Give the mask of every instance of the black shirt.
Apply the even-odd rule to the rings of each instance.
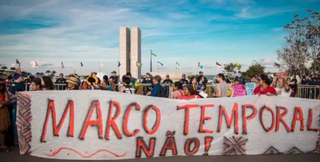
[[[165,79],[163,82],[163,84],[173,84],[173,81],[170,79]]]
[[[180,82],[184,85],[185,84],[189,84],[188,80],[185,79],[181,79]]]

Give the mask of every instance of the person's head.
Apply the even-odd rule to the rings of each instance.
[[[203,76],[203,71],[200,71],[199,74],[199,76]]]
[[[92,72],[91,76],[96,77],[97,75],[97,73],[96,72]]]
[[[270,81],[267,75],[263,74],[261,74],[258,80],[259,80],[259,85],[262,86],[269,86],[270,85]]]
[[[43,76],[42,79],[44,84],[44,88],[46,88],[46,90],[54,90],[55,88],[53,83],[50,77],[48,76]]]
[[[105,89],[105,88],[109,87],[108,86],[107,82],[103,81],[101,84],[101,87]]]
[[[24,81],[24,79],[22,75],[18,73],[17,72],[14,76],[14,81],[20,83]]]
[[[220,73],[220,75],[219,73],[217,77],[220,84],[222,82],[225,81],[225,77],[224,74]]]
[[[257,77],[255,76],[251,76],[251,82],[256,83],[258,83]]]
[[[200,83],[204,82],[204,76],[202,75],[200,75],[198,79]]]
[[[116,71],[112,71],[114,72],[111,72],[111,74],[114,78],[116,75]]]
[[[65,77],[64,76],[63,73],[60,73],[59,76],[61,78]]]
[[[123,84],[126,85],[130,85],[131,79],[128,77],[124,77],[123,80]]]
[[[184,94],[187,96],[195,95],[196,94],[194,90],[193,89],[192,85],[188,84],[189,85],[184,86],[183,91],[184,89]]]
[[[170,77],[167,73],[166,78],[166,79],[170,79]]]
[[[110,78],[108,82],[110,83],[108,84],[114,84],[114,80]]]
[[[103,78],[104,81],[108,81],[109,80],[107,75],[104,75]]]
[[[150,73],[146,73],[146,77],[147,79],[151,78],[151,77]]]
[[[239,72],[238,75],[238,77],[241,77],[242,75],[243,74]]]
[[[311,79],[310,75],[306,75],[306,79],[308,80],[312,80]]]
[[[82,83],[81,89],[84,90],[88,89],[88,83],[86,81]]]
[[[173,87],[173,91],[180,90],[182,90],[182,83],[177,81],[177,82],[174,83]]]
[[[295,79],[292,79],[292,82],[294,82],[294,84],[297,84],[297,79],[293,78]]]
[[[32,80],[34,81],[31,82],[31,89],[34,91],[41,91],[42,89],[42,80],[40,78],[36,78]]]
[[[182,79],[186,79],[186,74],[182,74]]]
[[[197,80],[196,82],[196,77],[192,76],[190,79],[191,84],[196,84]]]
[[[71,77],[67,80],[68,84],[68,88],[71,89],[79,89],[79,85],[78,82],[79,82],[77,78],[75,77]]]
[[[131,79],[132,77],[132,75],[129,71],[128,73],[127,71],[126,76]]]
[[[288,80],[286,80],[283,78],[279,78],[278,80],[277,87],[282,88],[283,88],[286,81],[288,82]],[[288,77],[288,79],[289,79],[289,78]]]
[[[287,82],[288,84],[291,83],[291,79],[289,78],[287,78]]]
[[[161,81],[161,76],[157,75],[156,75],[153,80],[153,83],[154,85],[160,83]]]
[[[235,79],[234,83],[235,85],[239,85],[239,80],[237,79]]]
[[[31,75],[30,74],[28,81],[30,84],[32,81],[35,77]]]

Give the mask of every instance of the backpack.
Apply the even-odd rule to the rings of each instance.
[[[168,98],[168,96],[163,87],[161,86],[160,86],[157,96],[158,97]]]

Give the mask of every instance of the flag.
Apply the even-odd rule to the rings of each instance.
[[[118,67],[122,66],[121,65],[120,61],[118,61]]]
[[[82,62],[80,62],[81,67],[83,67],[84,66]]]
[[[157,57],[157,55],[155,53],[151,52],[151,55]]]
[[[274,63],[274,67],[278,69],[280,69],[280,64],[279,64],[275,62]]]
[[[141,67],[143,65],[139,62],[136,62],[136,66]]]
[[[240,65],[237,61],[236,64],[236,66],[240,71],[241,67],[241,63]]]
[[[198,63],[198,68],[200,68],[200,64],[201,65],[199,61]]]
[[[99,65],[100,67],[104,66],[104,65],[101,61]]]
[[[201,69],[205,66],[202,65],[200,65],[200,69]]]
[[[178,62],[176,62],[176,66],[179,70],[180,68],[180,66]]]
[[[39,65],[35,60],[35,67],[39,67]]]
[[[216,63],[217,68],[218,67],[222,67],[222,65],[217,62]]]
[[[16,59],[16,64],[19,64],[20,66],[20,62]]]
[[[162,63],[158,61],[158,63],[157,61],[158,67],[163,67],[163,63]]]
[[[61,68],[64,69],[65,67],[62,61],[61,63]]]

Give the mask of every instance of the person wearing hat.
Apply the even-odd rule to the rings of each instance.
[[[203,71],[199,71],[199,74],[197,78],[197,80],[198,84],[203,76],[204,81],[203,82],[204,87],[203,91],[206,91],[206,85],[208,82],[207,78],[203,75]]]
[[[64,77],[63,73],[61,73],[60,72],[59,77],[56,81],[55,84],[58,85],[58,89],[61,90],[65,90],[67,86],[67,82],[65,81],[67,81]]]
[[[188,80],[186,78],[186,74],[182,74],[182,79],[179,81],[184,85],[189,84]]]
[[[79,79],[75,77],[71,77],[67,80],[68,86],[68,88],[66,89],[71,90],[79,90]]]
[[[10,152],[10,151],[6,145],[6,134],[11,124],[10,117],[10,113],[8,107],[10,105],[10,101],[9,96],[7,89],[6,82],[0,81],[0,144],[1,142],[0,150],[4,151],[5,152]]]

